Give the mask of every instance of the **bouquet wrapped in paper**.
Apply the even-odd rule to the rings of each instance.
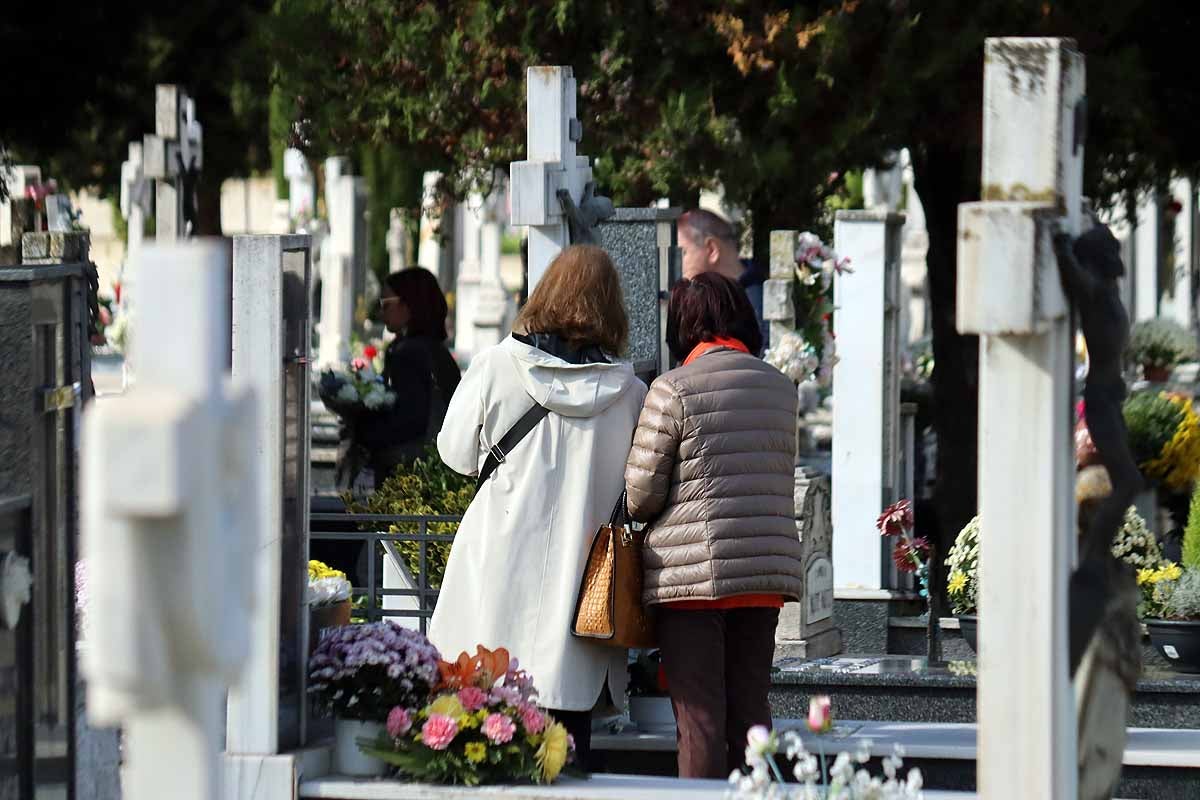
[[[370,358],[358,357],[352,359],[346,371],[327,369],[321,375],[318,387],[319,396],[327,408],[342,417],[352,416],[367,412],[383,411],[393,407],[397,396],[386,387],[383,377],[376,369]]]

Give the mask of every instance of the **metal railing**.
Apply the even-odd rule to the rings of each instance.
[[[428,548],[431,543],[452,544],[455,533],[429,533],[429,525],[433,523],[461,523],[463,517],[448,515],[404,515],[325,513],[310,514],[310,541],[334,541],[361,542],[366,544],[365,585],[352,587],[352,597],[365,596],[365,605],[354,610],[355,615],[372,622],[389,617],[415,618],[420,632],[425,633],[440,590],[429,586]],[[380,581],[384,558],[391,558],[397,570],[401,575],[409,571],[396,546],[400,542],[414,542],[419,545],[417,574],[412,576],[414,588],[383,588]],[[415,608],[384,608],[384,597],[415,597]],[[341,527],[371,525],[371,529],[350,531],[327,529],[332,522]],[[408,527],[416,525],[416,532],[394,532],[387,529],[393,525]]]

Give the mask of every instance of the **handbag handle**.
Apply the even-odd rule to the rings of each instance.
[[[609,522],[610,527],[616,527],[619,521],[625,527],[629,527],[630,521],[627,506],[627,490],[623,489],[613,509]]]

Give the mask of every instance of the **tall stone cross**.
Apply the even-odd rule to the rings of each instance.
[[[128,144],[128,157],[121,168],[120,211],[127,224],[126,263],[132,263],[137,257],[143,241],[145,216],[152,211],[150,187],[144,173],[143,142],[135,141]]]
[[[195,185],[203,165],[202,127],[196,118],[194,101],[177,85],[161,84],[156,87],[155,134],[145,134],[143,141],[144,174],[155,181],[156,239],[179,239],[191,236],[195,228]]]
[[[539,66],[527,69],[527,160],[510,163],[511,224],[528,226],[528,285],[531,293],[552,260],[569,242],[568,224],[556,193],[565,188],[577,206],[582,201],[584,187],[592,176],[588,157],[576,155],[576,147],[582,136],[582,124],[576,117],[576,82],[571,68]]]
[[[1074,467],[1072,443],[1073,336],[1068,306],[1062,290],[1050,239],[1058,226],[1077,236],[1081,223],[1084,60],[1070,39],[1000,38],[985,41],[982,202],[959,205],[957,323],[960,333],[980,335],[979,442],[979,507],[981,522],[978,689],[979,753],[976,784],[982,800],[1018,797],[1076,797],[1076,723],[1068,660],[1068,578],[1074,550]]]
[[[254,444],[256,410],[252,391],[232,389],[227,381],[228,289],[228,250],[218,239],[194,242],[149,244],[140,251],[142,288],[155,302],[142,304],[139,323],[144,333],[134,341],[140,381],[121,397],[92,405],[85,411],[82,441],[82,551],[88,567],[90,632],[81,667],[88,680],[87,710],[93,725],[123,725],[127,758],[125,798],[148,800],[166,795],[183,800],[211,800],[223,794],[221,751],[225,691],[235,681],[251,649],[250,617],[255,605],[253,581],[259,531]]]

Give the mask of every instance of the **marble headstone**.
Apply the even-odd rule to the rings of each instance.
[[[776,659],[789,657],[818,658],[837,654],[841,649],[841,632],[834,626],[833,608],[832,526],[830,508],[831,489],[829,476],[807,466],[798,466],[796,470],[795,507],[798,534],[801,541],[804,578],[804,594],[800,602],[789,602],[783,606],[776,632]]]
[[[619,274],[629,320],[629,343],[625,358],[633,364],[636,372],[643,377],[660,374],[669,368],[669,358],[664,342],[666,293],[672,283],[681,273],[681,261],[677,241],[677,222],[680,215],[680,209],[636,208],[617,208],[615,215],[597,225],[597,241],[612,258]]]

